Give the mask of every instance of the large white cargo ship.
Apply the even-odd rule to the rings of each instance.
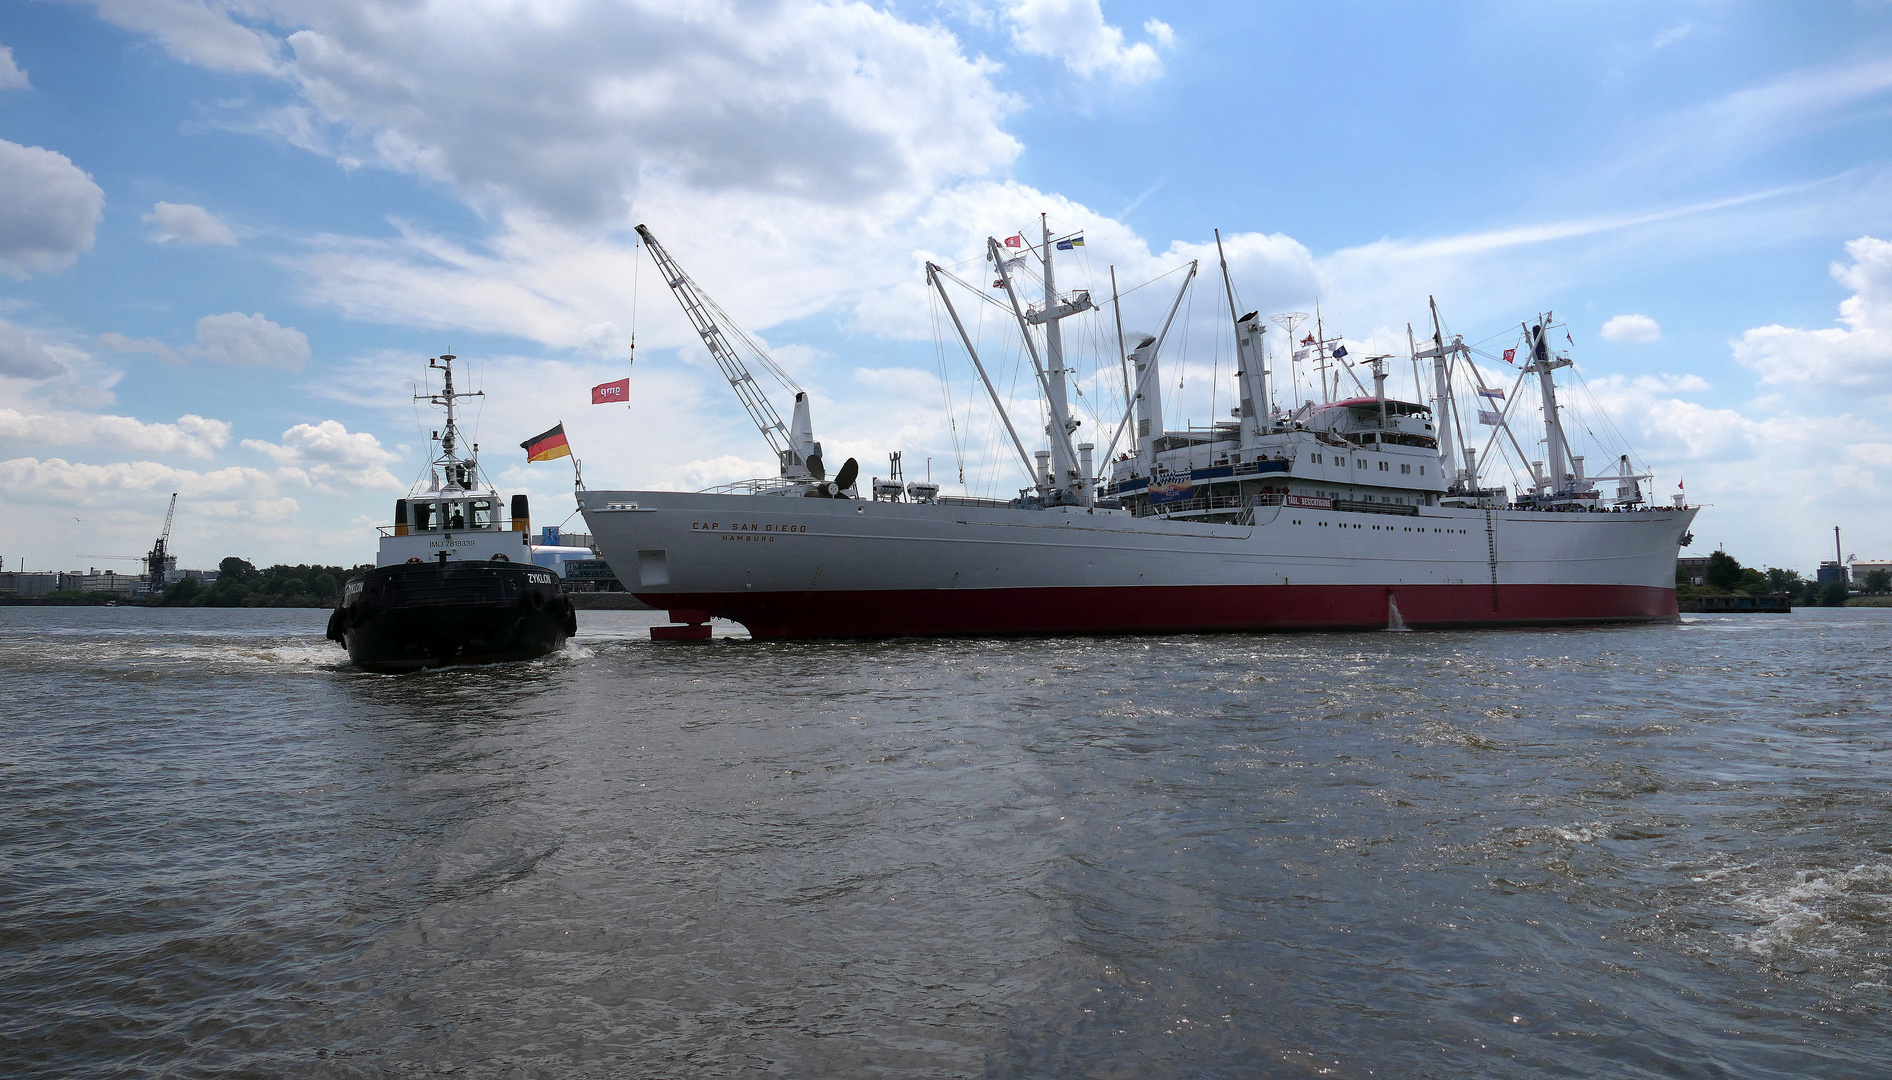
[[[1590,476],[1563,433],[1554,373],[1572,363],[1548,347],[1548,314],[1522,329],[1525,360],[1513,387],[1490,386],[1461,339],[1447,339],[1436,318],[1429,348],[1411,347],[1415,374],[1430,368],[1429,403],[1389,397],[1385,356],[1348,361],[1346,347],[1316,331],[1295,344],[1319,371],[1320,399],[1277,409],[1261,349],[1266,324],[1255,312],[1233,318],[1240,405],[1232,421],[1178,431],[1163,428],[1161,354],[1183,293],[1158,334],[1141,335],[1123,357],[1127,409],[1102,455],[1089,442],[1074,445],[1059,322],[1095,308],[1087,292],[1059,293],[1053,255],[1061,245],[1044,226],[1038,242],[1009,241],[1035,255],[1043,301],[1028,305],[1020,294],[1021,260],[990,238],[987,253],[1049,416],[1042,447],[1028,452],[946,287],[953,274],[929,262],[927,273],[1032,483],[1011,500],[942,496],[936,484],[901,481],[897,465],[861,493],[852,458],[829,479],[803,393],[784,425],[730,341],[755,347],[640,226],[651,255],[782,463],[779,476],[701,492],[579,490],[578,498],[596,545],[631,593],[669,613],[678,626],[655,628],[656,637],[707,637],[710,618],[735,620],[758,638],[1449,627],[1675,620],[1674,563],[1697,509],[1682,504],[1651,506],[1626,454],[1606,476]],[[1483,426],[1527,459],[1510,423],[1528,383],[1543,413],[1542,460],[1532,460],[1520,491],[1480,485],[1481,462],[1455,406],[1455,379],[1475,384]],[[1343,374],[1361,393],[1340,396]],[[1230,316],[1237,311],[1224,263]]]

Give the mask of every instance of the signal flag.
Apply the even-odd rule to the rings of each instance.
[[[592,404],[604,404],[628,401],[629,377],[599,385],[592,388]]]

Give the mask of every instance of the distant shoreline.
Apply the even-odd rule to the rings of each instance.
[[[0,597],[0,606],[12,606],[35,607],[44,606],[67,607],[108,607],[163,608],[168,606],[143,599],[120,598],[95,600],[87,598]],[[312,610],[332,609],[333,603],[312,603],[314,604],[248,605],[259,608],[274,608]],[[202,606],[204,610],[230,610],[224,607]],[[171,608],[196,607],[199,605],[167,605]],[[233,605],[241,608],[247,605]],[[98,594],[105,597],[111,594]]]

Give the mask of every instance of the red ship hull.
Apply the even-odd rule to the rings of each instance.
[[[958,590],[829,591],[790,593],[639,593],[639,600],[677,612],[677,621],[690,621],[703,613],[743,624],[756,639],[1086,633],[1142,633],[1385,629],[1393,622],[1394,606],[1405,626],[1413,629],[1671,621],[1679,619],[1674,589],[1635,585],[1557,584],[1464,585],[1273,585],[1026,588]]]

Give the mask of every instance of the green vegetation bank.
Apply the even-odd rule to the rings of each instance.
[[[169,607],[333,607],[337,602],[346,578],[370,566],[347,568],[337,566],[277,565],[259,569],[244,559],[232,557],[221,560],[217,583],[207,587],[189,577],[166,588],[159,604]]]

